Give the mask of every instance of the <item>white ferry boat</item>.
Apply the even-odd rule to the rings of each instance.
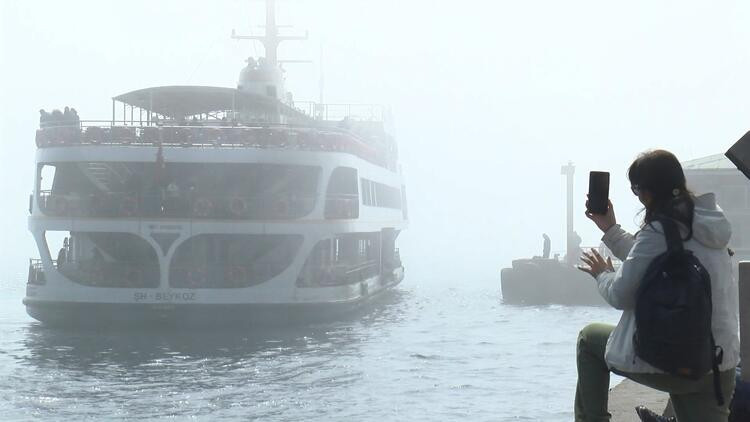
[[[276,54],[281,41],[306,38],[281,36],[275,21],[273,0],[267,2],[265,35],[234,38],[258,40],[265,46],[265,58],[249,59],[236,88],[201,86],[163,86],[137,90],[113,97],[110,121],[80,121],[75,111],[43,113],[36,137],[36,181],[29,205],[28,226],[38,246],[41,259],[31,259],[24,303],[30,316],[45,323],[59,325],[168,323],[182,325],[281,322],[330,316],[355,309],[398,284],[405,274],[395,240],[408,223],[404,183],[398,163],[396,142],[388,132],[387,110],[378,106],[294,102],[284,86],[284,73]]]

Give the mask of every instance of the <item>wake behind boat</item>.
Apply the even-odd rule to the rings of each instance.
[[[267,1],[266,35],[234,38],[258,40],[265,46],[265,58],[249,59],[236,88],[200,86],[165,86],[142,89],[113,97],[111,121],[81,121],[74,111],[43,113],[37,134],[36,179],[30,202],[29,226],[41,255],[30,262],[25,304],[30,316],[49,324],[140,324],[158,322],[185,325],[280,322],[334,316],[357,308],[398,284],[405,274],[395,240],[408,225],[404,184],[398,163],[396,142],[387,131],[387,109],[372,105],[337,105],[295,102],[284,86],[284,74],[275,51],[280,42],[304,37],[279,36],[273,0]]]

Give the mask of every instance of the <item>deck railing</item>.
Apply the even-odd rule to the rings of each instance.
[[[383,105],[369,104],[323,104],[305,101],[299,102],[294,103],[295,108],[305,114],[316,119],[326,121],[340,121],[344,120],[359,121],[381,122],[386,120],[386,109]]]
[[[338,152],[353,154],[374,164],[393,169],[396,165],[395,146],[389,138],[384,136],[359,136],[347,130],[332,127],[328,128],[313,128],[282,125],[244,126],[233,127],[216,120],[214,125],[189,126],[165,125],[130,126],[115,121],[113,125],[107,121],[82,121],[65,125],[44,127],[36,131],[36,145],[40,148],[89,145],[144,146],[227,148],[295,149],[307,151]]]
[[[33,285],[43,285],[46,283],[46,279],[43,266],[41,259],[30,258],[29,263],[28,276],[27,283]],[[52,260],[53,265],[56,265],[56,261]]]

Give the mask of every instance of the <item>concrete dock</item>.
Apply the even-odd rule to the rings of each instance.
[[[641,422],[635,411],[635,406],[643,405],[658,413],[663,414],[668,402],[668,394],[638,384],[628,379],[627,378],[610,390],[609,397],[609,411],[612,415],[612,422]]]

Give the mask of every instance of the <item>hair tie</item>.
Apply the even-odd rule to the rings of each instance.
[[[680,189],[676,188],[672,190],[672,194],[675,198],[676,197],[680,194]]]

